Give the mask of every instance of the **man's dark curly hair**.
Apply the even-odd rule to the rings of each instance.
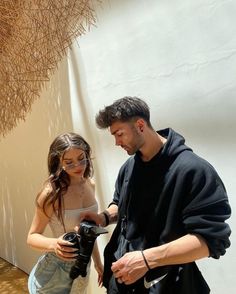
[[[137,97],[133,97],[127,96],[117,100],[112,104],[108,106],[107,106],[102,110],[100,110],[96,116],[96,123],[99,129],[105,129],[111,126],[114,122],[118,121],[127,122],[132,120],[136,118],[142,118],[147,122],[148,126],[152,127],[151,126],[150,119],[150,113],[148,105],[141,99]]]

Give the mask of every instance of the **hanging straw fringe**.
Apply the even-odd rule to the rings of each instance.
[[[100,0],[1,0],[0,7],[0,135],[5,135],[16,126],[20,120],[25,120],[26,115],[31,109],[32,103],[39,97],[41,89],[50,78],[57,67],[60,60],[67,54],[67,50],[70,46],[74,38],[86,33],[95,22],[95,12],[92,5]]]

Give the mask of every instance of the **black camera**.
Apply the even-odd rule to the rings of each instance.
[[[90,260],[94,245],[96,238],[101,234],[107,233],[109,232],[105,229],[99,226],[97,226],[95,222],[91,221],[82,221],[80,224],[80,228],[78,234],[74,232],[70,232],[65,234],[63,237],[63,239],[72,243],[75,243],[71,246],[78,249],[78,255],[76,259],[75,263],[72,267],[70,273],[70,278],[73,279],[77,278],[80,274],[84,278],[87,274],[87,266]]]

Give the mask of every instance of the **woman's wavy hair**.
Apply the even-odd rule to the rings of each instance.
[[[70,179],[67,173],[62,168],[61,162],[64,156],[65,152],[72,148],[76,148],[84,151],[87,161],[85,170],[84,174],[84,178],[88,178],[92,176],[93,172],[93,167],[91,159],[91,148],[90,146],[83,137],[75,133],[65,133],[56,137],[50,146],[48,156],[48,171],[49,177],[45,184],[45,186],[49,184],[50,188],[46,196],[43,201],[42,206],[43,211],[47,216],[46,209],[48,206],[52,205],[53,211],[57,217],[62,223],[65,231],[65,228],[63,219],[63,215],[64,205],[63,196],[67,191],[68,187],[70,184]],[[39,208],[38,198],[41,195],[41,191],[36,198],[36,203]]]

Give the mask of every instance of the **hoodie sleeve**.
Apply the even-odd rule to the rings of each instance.
[[[133,168],[135,163],[134,156],[130,157],[129,157],[125,163],[122,166],[119,171],[119,172],[115,185],[115,190],[113,196],[113,200],[110,204],[109,206],[112,204],[117,204],[115,205],[120,206],[124,199],[123,198],[127,196],[128,192],[128,188],[130,183],[131,176],[133,171]]]
[[[113,199],[109,206],[113,204],[117,205],[118,207],[120,200],[120,196],[123,183],[125,175],[126,170],[128,167],[128,159],[121,167],[119,171],[118,176],[115,183],[115,190],[113,195]]]
[[[194,169],[189,172],[188,177],[189,194],[188,194],[182,216],[185,229],[188,233],[197,234],[201,235],[205,240],[208,246],[210,252],[210,256],[217,259],[221,256],[225,254],[226,250],[230,245],[229,237],[231,233],[229,225],[225,221],[231,216],[231,210],[225,188],[220,178],[212,166],[208,163],[202,160],[203,161],[198,162]]]

